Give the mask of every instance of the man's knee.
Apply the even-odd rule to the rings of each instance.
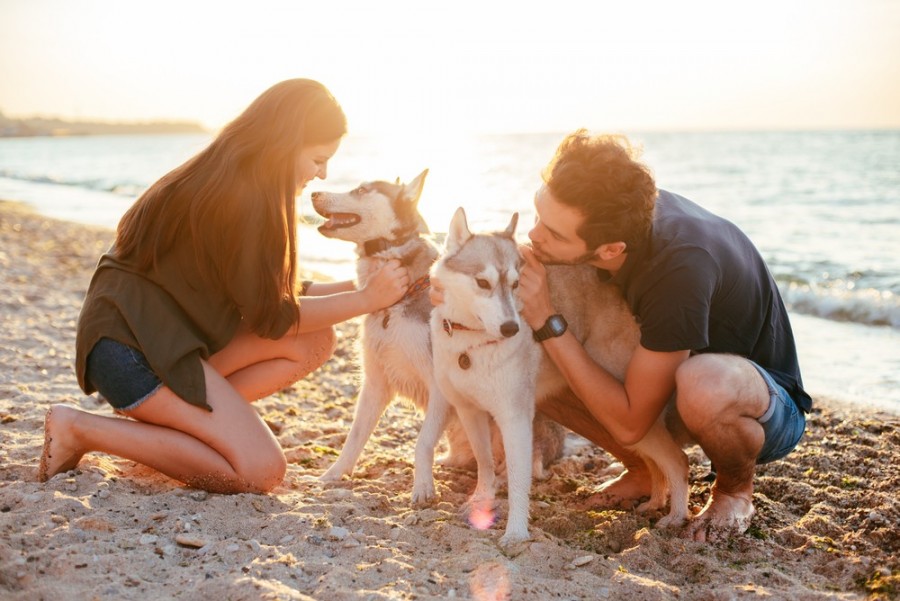
[[[729,403],[735,392],[736,380],[741,375],[732,357],[712,354],[694,355],[681,364],[676,371],[676,405],[679,413],[688,425],[696,418],[698,411],[707,414],[716,412],[716,407],[723,407]]]

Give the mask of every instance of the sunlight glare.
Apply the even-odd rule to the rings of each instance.
[[[473,599],[477,601],[508,601],[511,594],[509,572],[507,568],[498,562],[490,562],[478,566],[473,572],[469,580],[470,591]]]
[[[473,528],[480,530],[486,530],[492,527],[496,520],[496,514],[493,507],[493,501],[472,501],[472,506],[469,512],[468,521]]]

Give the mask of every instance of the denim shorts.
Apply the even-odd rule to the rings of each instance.
[[[762,425],[765,435],[763,446],[755,463],[760,464],[768,463],[782,458],[791,452],[799,442],[805,430],[806,424],[805,416],[784,388],[777,383],[765,369],[751,361],[751,363],[762,376],[766,383],[770,398],[770,404],[768,410],[756,420]]]
[[[100,338],[87,357],[86,376],[102,397],[115,409],[121,411],[133,410],[158,390],[163,384],[159,377],[152,371],[144,355],[136,349],[107,338]]]

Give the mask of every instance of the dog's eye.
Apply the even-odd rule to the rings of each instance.
[[[511,288],[513,289],[517,289],[519,285],[519,281],[517,280],[511,284]]]
[[[477,285],[482,289],[489,290],[491,287],[490,283],[486,280],[481,278],[477,278],[476,281]]]
[[[368,192],[368,188],[364,187],[366,186],[359,186],[350,193],[355,196],[359,196],[364,194]]]

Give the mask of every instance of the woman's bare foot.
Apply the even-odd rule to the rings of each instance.
[[[79,411],[69,406],[58,404],[50,408],[45,415],[45,438],[38,471],[38,480],[43,483],[56,474],[70,470],[76,467],[84,453],[76,444],[71,430],[73,422]]]
[[[585,508],[629,508],[636,504],[639,499],[650,496],[651,490],[651,481],[649,473],[626,470],[618,476],[602,484],[593,495],[581,504]]]

